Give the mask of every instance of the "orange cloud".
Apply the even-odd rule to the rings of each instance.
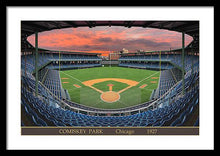
[[[88,28],[82,27],[80,28],[71,28],[55,30],[39,33],[39,47],[44,49],[57,50],[75,51],[90,52],[101,53],[104,55],[108,55],[109,51],[118,51],[124,48],[128,49],[130,52],[134,52],[139,49],[146,50],[146,51],[153,50],[166,50],[171,49],[181,48],[181,34],[177,32],[165,30],[155,29],[134,28],[116,27],[102,27]],[[34,34],[33,36],[28,37],[28,41],[34,46]],[[186,35],[186,45],[192,41],[192,37]]]

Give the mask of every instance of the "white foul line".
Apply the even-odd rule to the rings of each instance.
[[[139,83],[149,78],[158,73],[160,72],[157,72],[151,75],[146,78],[145,78],[140,81],[139,82]]]
[[[78,79],[72,76],[61,71],[59,71],[66,75],[80,82],[81,83],[83,82]]]

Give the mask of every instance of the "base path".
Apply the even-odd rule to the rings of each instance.
[[[136,86],[139,82],[132,80],[127,79],[115,78],[103,78],[99,79],[95,79],[82,82],[83,84],[87,86],[91,86],[97,83],[103,82],[106,81],[110,81],[110,80],[119,82],[124,83],[125,83],[132,86]]]
[[[120,93],[121,93],[127,90],[132,87],[137,85],[141,82],[145,80],[150,78],[151,77],[157,73],[155,73],[150,76],[138,82],[133,80],[117,78],[103,78],[90,80],[82,82],[82,84],[91,88],[95,90],[100,93],[101,93],[100,97],[102,101],[109,103],[115,102],[119,100],[120,98]],[[111,81],[110,80],[119,82],[123,83],[128,84],[128,87],[125,88],[117,92],[112,91],[114,86],[115,85],[111,84],[106,85],[109,86],[109,91],[105,92],[101,90],[94,87],[93,86],[94,84],[103,82],[107,81]],[[143,85],[138,88],[143,88],[147,86],[147,84],[143,84]],[[157,83],[157,81],[151,81],[151,83]],[[155,79],[157,79],[157,77],[152,78]]]
[[[130,88],[134,86],[132,86],[131,85],[117,92],[120,93],[121,93]]]
[[[95,79],[82,82],[83,85],[84,83],[84,85],[89,87],[101,93],[100,98],[104,101],[108,103],[110,103],[118,101],[120,98],[120,93],[121,93],[130,88],[137,85],[139,82],[132,80],[117,78],[102,78],[100,79]],[[94,85],[94,84],[106,81],[110,81],[110,80],[119,82],[128,84],[129,86],[117,92],[112,91],[112,89],[114,85],[113,84],[109,84],[106,86],[109,86],[109,91],[105,92],[102,91],[92,86]]]
[[[139,82],[132,80],[127,79],[115,78],[103,78],[99,79],[95,79],[82,82],[83,85],[84,83],[84,85],[89,87],[101,93],[102,93],[104,92],[92,86],[93,85],[97,83],[103,82],[106,81],[110,81],[110,80],[119,82],[128,84],[129,86],[117,92],[119,93],[119,94],[132,87],[137,85],[138,83],[139,85]],[[109,86],[109,90],[112,91],[112,86],[114,85],[110,84],[107,86]]]

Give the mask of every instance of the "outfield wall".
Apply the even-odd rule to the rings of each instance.
[[[117,60],[103,60],[101,64],[104,65],[118,65],[119,63],[119,61]]]

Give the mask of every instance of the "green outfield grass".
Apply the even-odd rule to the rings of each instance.
[[[99,108],[110,109],[123,108],[136,105],[144,102],[149,101],[152,91],[157,88],[159,79],[160,73],[159,71],[146,70],[140,69],[127,68],[119,67],[96,67],[98,68],[79,69],[60,71],[61,82],[63,88],[68,90],[71,100],[71,101],[88,106],[93,107]],[[131,80],[139,82],[138,84],[120,93],[120,98],[118,101],[110,103],[103,101],[100,97],[101,93],[87,86],[83,85],[82,82],[95,79],[99,79],[102,78],[118,78]],[[117,92],[129,86],[128,84],[116,81],[111,80],[93,84],[92,86],[104,92],[109,91],[109,84],[113,84],[112,91]],[[143,85],[147,85],[143,88],[138,88]],[[74,84],[79,86],[77,88]]]

